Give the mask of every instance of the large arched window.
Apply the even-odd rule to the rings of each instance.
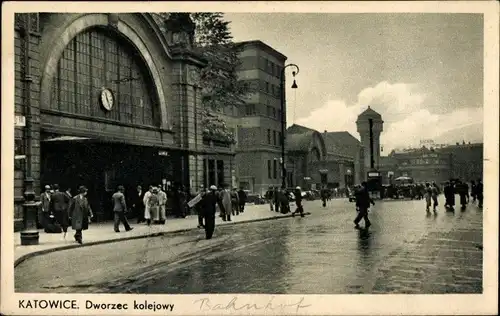
[[[156,112],[157,100],[147,67],[138,53],[127,41],[121,40],[114,33],[111,37],[108,31],[95,28],[78,34],[66,47],[58,63],[57,73],[53,81],[50,108],[54,110],[81,115],[104,118],[125,123],[141,125],[156,126],[160,122],[156,118]],[[111,90],[114,98],[113,108],[109,111],[102,109],[100,101],[101,91],[105,88]]]
[[[319,148],[313,147],[310,151],[308,155],[308,162],[311,163],[315,162],[320,161],[320,153],[318,149]]]

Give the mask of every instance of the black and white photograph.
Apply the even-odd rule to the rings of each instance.
[[[157,315],[171,315],[498,314],[498,32],[499,4],[493,1],[455,2],[355,2],[269,2],[60,2],[9,3],[2,15],[2,194],[2,314],[17,315]]]

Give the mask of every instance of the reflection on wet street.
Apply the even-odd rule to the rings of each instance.
[[[91,257],[96,266],[105,264],[109,265],[111,253],[117,249],[126,255],[116,262],[116,268],[120,273],[113,276],[113,271],[93,272],[100,282],[84,289],[65,285],[64,290],[77,292],[152,293],[262,293],[295,294],[387,293],[481,293],[482,287],[482,212],[471,204],[464,212],[447,213],[442,210],[436,215],[425,213],[424,201],[404,201],[378,202],[370,213],[372,225],[369,229],[355,229],[352,221],[356,214],[353,204],[343,200],[334,200],[325,209],[319,201],[305,203],[305,209],[313,214],[304,218],[298,217],[216,228],[214,241],[201,240],[202,231],[186,234],[178,244],[165,244],[168,237],[161,244],[158,240],[121,242],[119,248],[104,245],[60,252],[43,256],[55,266],[65,257],[78,256],[77,252],[85,250],[88,256],[97,251],[99,255]],[[153,260],[140,265],[132,263],[143,255],[145,250]],[[26,268],[24,263],[16,269],[16,285],[23,282],[17,274]],[[30,264],[42,259],[33,258]],[[39,282],[48,282],[40,276]],[[20,284],[18,290],[23,291]]]
[[[473,207],[466,213],[443,213],[427,216],[418,202],[390,202],[378,204],[371,214],[374,225],[368,230],[353,230],[352,219],[355,214],[351,204],[337,203],[338,209],[324,209],[312,203],[307,206],[313,215],[303,219],[299,218],[224,228],[223,234],[230,237],[222,249],[174,271],[158,269],[154,282],[139,282],[133,285],[133,292],[146,293],[284,293],[292,294],[369,293],[376,291],[412,290],[406,284],[419,285],[423,280],[415,280],[415,275],[409,274],[398,279],[390,275],[393,284],[384,284],[380,278],[386,270],[400,276],[400,270],[420,270],[422,265],[436,263],[432,256],[437,248],[460,246],[460,254],[464,248],[473,246],[460,233],[450,237],[454,230],[463,226],[477,225],[481,220],[481,214]],[[467,262],[452,252],[439,259],[444,261],[443,274],[448,269],[468,267],[472,263],[480,265],[482,253],[472,247],[473,257]],[[475,287],[464,286],[462,290],[476,292],[481,290],[481,274],[479,270],[470,272],[465,278],[476,277]],[[407,267],[399,260],[414,251],[429,262],[414,261]],[[450,239],[444,243],[440,242],[421,246],[426,237],[433,234],[438,238]],[[446,291],[453,290],[447,286]],[[436,265],[433,270],[440,268]]]

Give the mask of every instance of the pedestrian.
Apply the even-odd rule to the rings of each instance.
[[[56,221],[61,227],[64,234],[63,237],[66,238],[67,230],[69,226],[69,217],[68,212],[71,200],[71,197],[65,192],[59,192],[59,184],[54,184],[54,193],[50,199],[50,211],[54,216]]]
[[[179,214],[181,218],[186,218],[187,214],[186,210],[187,196],[187,189],[185,186],[181,186],[179,192]]]
[[[133,229],[129,224],[126,216],[127,208],[126,201],[124,193],[125,189],[122,185],[119,185],[116,192],[112,196],[113,209],[114,217],[114,232],[120,232],[119,227],[121,222],[124,226],[126,231],[129,231]]]
[[[150,199],[153,194],[153,186],[151,185],[150,184],[149,189],[144,195],[143,201],[144,207],[144,218],[148,226],[149,225],[151,224],[151,217],[150,202],[149,204]]]
[[[476,188],[476,192],[478,203],[478,207],[481,208],[483,207],[483,185],[482,180],[479,179],[477,182]]]
[[[44,190],[40,197],[40,206],[38,210],[38,223],[39,227],[44,229],[45,230],[47,226],[50,221],[50,212],[51,186],[49,185],[45,185]]]
[[[231,221],[232,206],[231,199],[231,193],[226,185],[225,187],[224,185],[224,189],[221,194],[221,198],[222,204],[225,208],[221,209],[221,213],[223,214],[223,221]]]
[[[328,191],[326,187],[327,186],[323,186],[323,188],[322,188],[320,193],[321,195],[322,203],[323,207],[326,207],[326,203],[328,196]]]
[[[463,210],[466,208],[468,192],[468,188],[467,184],[459,180],[458,179],[456,186],[456,190],[459,195],[461,208]]]
[[[215,220],[216,206],[218,206],[221,211],[225,213],[224,206],[217,192],[217,187],[211,184],[209,193],[204,194],[202,201],[200,202],[202,205],[205,224],[205,229],[206,239],[211,239],[215,228]]]
[[[153,187],[152,192],[149,198],[148,205],[149,205],[150,217],[151,217],[149,222],[148,220],[148,224],[149,226],[151,222],[157,224],[155,223],[159,223],[160,215],[159,217],[160,205],[159,197],[158,193],[159,191],[158,187],[154,186]]]
[[[454,202],[454,190],[450,181],[447,181],[443,190],[443,191],[445,198],[445,207],[450,210],[453,210]]]
[[[203,185],[200,185],[200,188],[197,195],[199,195],[201,199],[194,207],[197,213],[198,217],[198,228],[205,228],[204,221],[203,222],[204,216],[203,210],[204,211],[203,207],[203,203],[201,203],[201,202],[203,198],[206,193],[205,189]]]
[[[239,210],[241,214],[242,212],[243,214],[245,206],[247,199],[247,195],[245,191],[244,192],[243,187],[240,187],[241,188],[238,191]]]
[[[231,192],[231,201],[232,215],[235,216],[239,215],[239,200],[238,195],[237,188],[233,188],[233,189]]]
[[[433,207],[433,211],[436,212],[437,212],[438,201],[439,189],[436,183],[434,181],[432,184],[432,193]]]
[[[273,207],[274,201],[274,188],[271,186],[270,185],[267,191],[266,191],[265,196],[266,200],[269,202],[270,210],[270,211],[274,211]]]
[[[475,203],[477,199],[477,189],[476,184],[474,180],[472,180],[470,181],[471,185],[471,196],[473,200],[472,199],[472,203]]]
[[[132,199],[132,206],[133,210],[137,217],[137,224],[139,224],[145,221],[144,214],[144,210],[145,206],[143,201],[145,193],[142,189],[142,185],[138,185],[136,189],[137,190],[135,194],[133,194]]]
[[[71,223],[72,229],[76,231],[74,237],[76,241],[81,245],[83,241],[82,231],[88,229],[90,220],[93,218],[93,214],[87,199],[87,188],[83,186],[80,186],[78,195],[74,197],[70,207],[69,215]]]
[[[426,210],[429,214],[430,210],[431,203],[432,197],[432,189],[429,183],[426,183],[425,186],[425,193],[424,195],[426,203]]]
[[[166,222],[166,209],[167,199],[167,195],[162,188],[162,184],[158,186],[159,210],[159,223],[161,224],[165,224]]]
[[[283,204],[281,202],[283,199],[283,195],[282,197],[283,191],[286,189],[282,188],[280,189],[278,186],[274,187],[272,198],[273,196],[274,209],[276,212],[280,212],[280,208],[282,208]],[[283,212],[283,210],[281,210],[282,214]]]
[[[294,193],[295,197],[295,202],[297,207],[295,211],[292,214],[292,216],[295,216],[296,213],[300,213],[300,217],[304,217],[304,212],[302,202],[302,192],[300,187],[298,186],[297,186]]]
[[[356,193],[356,205],[358,213],[354,221],[355,227],[359,229],[359,223],[363,218],[365,222],[365,229],[372,225],[368,217],[368,213],[370,204],[375,205],[375,204],[368,191],[366,182],[362,182],[361,188],[358,189]]]

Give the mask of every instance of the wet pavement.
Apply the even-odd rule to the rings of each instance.
[[[343,199],[329,202],[327,208],[323,208],[320,201],[306,202],[305,209],[313,214],[304,218],[297,217],[216,228],[214,239],[204,241],[203,230],[174,235],[66,250],[29,259],[15,268],[16,292],[139,293],[157,294],[170,293],[265,293],[288,294],[415,293],[482,293],[482,211],[472,204],[464,211],[446,212],[441,208],[437,215],[425,213],[424,201],[402,201],[378,202],[369,214],[373,225],[368,229],[355,230],[352,221],[356,214],[353,204]]]

